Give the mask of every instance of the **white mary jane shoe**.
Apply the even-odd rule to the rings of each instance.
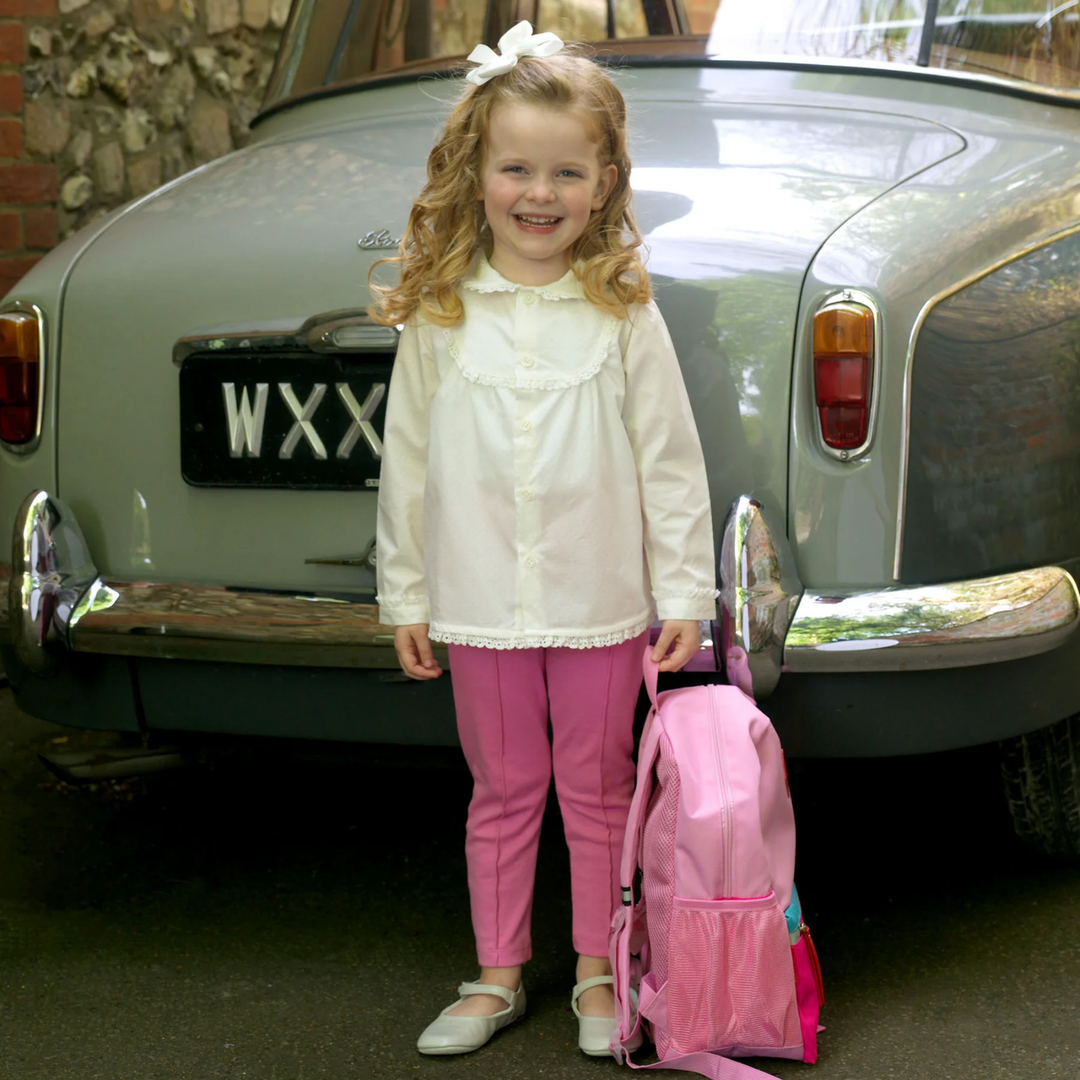
[[[467,1053],[476,1050],[488,1042],[495,1032],[520,1018],[525,1013],[526,1001],[523,983],[515,992],[500,986],[476,983],[463,983],[458,987],[459,999],[442,1012],[420,1035],[416,1046],[420,1053],[428,1055],[446,1055]],[[506,1009],[490,1016],[452,1016],[446,1014],[466,997],[479,994],[489,994],[503,998],[509,1004]]]
[[[610,1045],[617,1023],[615,1017],[586,1016],[579,1011],[577,1003],[582,993],[595,986],[606,984],[613,985],[613,975],[602,975],[586,979],[573,986],[571,1004],[574,1015],[578,1018],[579,1032],[578,1044],[580,1050],[587,1055],[596,1057],[612,1056]],[[641,1046],[643,1040],[640,1029],[627,1047],[628,1052],[633,1052]],[[636,1010],[637,994],[631,989],[631,1001]]]

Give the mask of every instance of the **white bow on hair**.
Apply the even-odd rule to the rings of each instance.
[[[488,46],[480,44],[468,55],[468,60],[480,65],[466,74],[466,80],[474,85],[481,86],[496,76],[507,73],[517,65],[519,59],[526,56],[547,57],[561,50],[564,44],[558,36],[549,32],[534,35],[532,25],[527,21],[522,21],[507,31],[498,41],[499,55]]]

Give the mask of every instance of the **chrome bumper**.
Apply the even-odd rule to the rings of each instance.
[[[721,554],[721,646],[729,678],[762,699],[772,692],[782,672],[896,671],[977,665],[1035,655],[1059,646],[1080,624],[1080,600],[1073,577],[1060,567],[1047,567],[990,578],[939,585],[862,591],[803,591],[783,531],[770,529],[763,506],[745,495],[734,502],[724,532]],[[398,669],[391,631],[379,624],[377,605],[331,598],[285,595],[176,584],[104,582],[94,565],[76,519],[62,502],[39,490],[27,497],[16,520],[11,568],[0,566],[0,577],[10,575],[8,606],[0,605],[0,640],[13,644],[25,667],[47,676],[68,651],[129,656],[277,665]],[[435,647],[442,666],[447,666],[446,649]]]
[[[893,587],[876,590],[802,590],[794,574],[794,565],[783,531],[770,529],[762,505],[745,495],[733,503],[724,532],[721,555],[722,646],[729,677],[760,699],[772,692],[782,672],[825,673],[919,670],[971,666],[1032,656],[1060,646],[1080,625],[1080,595],[1071,574],[1059,567],[1045,567],[986,578],[926,586]]]
[[[98,575],[75,517],[61,501],[37,490],[25,499],[16,520],[11,567],[0,567],[0,575],[10,575],[8,608],[0,604],[0,639],[13,644],[25,667],[40,675],[49,675],[67,651],[129,656],[222,661],[255,664],[398,669],[392,630],[379,624],[377,605],[330,598],[285,595],[176,584],[106,582]],[[441,665],[447,666],[446,650],[435,646]]]

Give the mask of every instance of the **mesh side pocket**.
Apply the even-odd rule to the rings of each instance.
[[[682,901],[676,897],[672,914],[667,995],[670,1049],[682,1053],[709,1049],[790,1047],[799,1045],[802,1038],[788,932],[784,916],[774,898],[761,901]]]

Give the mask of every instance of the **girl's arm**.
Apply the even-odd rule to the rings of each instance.
[[[626,381],[623,418],[636,461],[643,522],[645,548],[657,614],[664,626],[657,648],[675,646],[661,670],[676,670],[689,660],[697,646],[697,621],[715,618],[716,583],[711,512],[703,453],[681,372],[665,323],[654,303],[632,308],[623,358]]]
[[[384,446],[379,493],[376,550],[376,571],[380,622],[414,630],[421,625],[422,635],[408,635],[420,663],[431,650],[426,638],[430,612],[423,548],[423,499],[427,472],[430,404],[438,385],[437,370],[425,329],[410,322],[402,331],[389,389],[383,442]],[[398,648],[399,659],[408,674],[402,653]]]

